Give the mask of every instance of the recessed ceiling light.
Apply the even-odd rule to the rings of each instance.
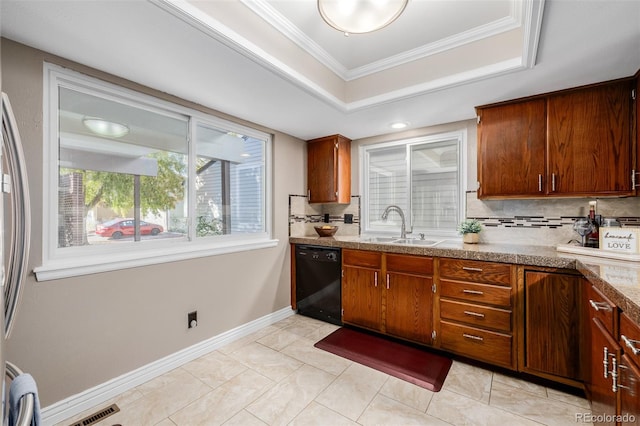
[[[398,129],[403,129],[407,127],[409,123],[405,122],[395,122],[390,124],[390,127],[397,130]]]
[[[127,135],[129,132],[129,127],[123,124],[118,123],[105,120],[98,118],[91,117],[83,118],[83,123],[89,130],[98,135],[118,138]]]

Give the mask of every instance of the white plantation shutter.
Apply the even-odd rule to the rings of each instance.
[[[409,185],[407,167],[407,151],[405,145],[374,149],[368,152],[367,176],[366,180],[368,187],[367,205],[369,216],[369,227],[373,230],[391,230],[400,229],[401,220],[397,212],[390,213],[386,222],[382,220],[381,216],[387,206],[393,204],[397,205],[407,212],[408,205]]]
[[[407,230],[413,229],[414,233],[453,235],[460,220],[463,209],[462,169],[463,138],[462,134],[447,134],[377,145],[365,146],[363,158],[363,228],[363,232],[390,232],[399,234],[401,222],[399,214],[393,212],[389,213],[387,221],[383,221],[381,217],[386,207],[393,204],[399,206],[405,213]]]
[[[263,190],[264,186],[263,178],[264,174],[263,141],[245,137],[244,148],[244,161],[231,166],[230,182],[232,219],[231,228],[232,233],[260,232],[264,231],[264,209],[265,203]]]
[[[411,146],[411,171],[412,175],[411,184],[412,189],[411,193],[412,221],[414,228],[427,231],[444,230],[455,230],[458,223],[460,186],[458,168],[458,140],[452,140]]]

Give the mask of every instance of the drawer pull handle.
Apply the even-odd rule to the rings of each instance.
[[[483,271],[482,268],[468,267],[464,267],[463,265],[462,269],[466,271],[477,272],[481,272]]]
[[[617,388],[625,390],[632,396],[636,395],[636,381],[632,376],[629,381],[630,381],[629,385],[625,385],[621,384],[621,383],[625,377],[626,371],[624,371],[628,369],[627,365],[621,364],[617,366],[619,371],[618,375],[618,379]]]
[[[480,318],[484,318],[485,316],[484,314],[480,313],[478,313],[470,311],[464,311],[464,314],[467,315],[476,317]]]
[[[482,337],[468,334],[467,333],[463,333],[463,337],[474,340],[479,341],[483,341],[484,339]]]
[[[604,302],[596,302],[590,299],[589,302],[592,307],[597,311],[601,311],[599,310],[606,311],[611,311],[611,307],[607,304]]]
[[[465,289],[463,289],[463,293],[470,294],[479,295],[483,295],[483,292],[481,291]]]
[[[634,356],[638,356],[640,353],[640,348],[636,347],[635,344],[640,343],[640,341],[631,339],[624,335],[621,335],[621,340],[623,340],[626,346],[630,349]]]

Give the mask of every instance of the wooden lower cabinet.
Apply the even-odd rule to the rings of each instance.
[[[343,267],[342,290],[343,322],[419,343],[432,344],[433,320],[433,259],[429,257],[392,254],[346,249],[342,251]]]
[[[514,309],[515,305],[515,266],[501,263],[456,259],[439,259],[438,291],[437,295],[439,316],[437,344],[440,348],[463,356],[511,369],[516,369],[517,347]]]
[[[587,325],[585,332],[584,353],[585,373],[584,384],[587,397],[590,402],[595,425],[640,425],[640,326],[634,322],[605,296],[588,282],[584,283],[585,295],[583,304]]]
[[[442,320],[440,321],[441,338],[441,346],[442,348],[465,356],[474,359],[509,368],[513,368],[512,349],[513,338],[511,333],[502,333]]]
[[[382,287],[379,282],[381,277],[382,257],[381,253],[364,251],[348,250],[344,249],[342,253],[343,270],[342,285],[342,322],[359,326],[376,331],[382,331]]]
[[[386,254],[385,297],[385,330],[387,334],[417,342],[428,344],[432,344],[433,318],[433,276],[432,259],[413,256]]]
[[[640,325],[636,324],[625,314],[621,312],[619,322],[620,326],[619,331],[620,338],[619,343],[622,349],[623,353],[620,358],[618,372],[617,385],[620,398],[620,412],[622,424],[640,425]]]
[[[524,361],[522,370],[545,377],[568,381],[566,383],[579,386],[582,380],[581,361],[581,339],[583,334],[581,324],[581,291],[582,277],[578,275],[540,270],[528,270],[524,269],[524,309],[525,313],[524,330]]]
[[[620,361],[619,366],[618,386],[620,395],[620,414],[624,425],[640,425],[640,368],[636,363],[631,360],[629,355],[623,354]]]
[[[620,347],[616,341],[598,319],[592,318],[590,327],[591,343],[591,357],[590,368],[589,396],[591,403],[592,414],[597,417],[603,419],[597,425],[616,425],[615,417],[618,412],[617,389],[615,389],[613,379],[613,373],[617,374],[615,367],[620,357]]]

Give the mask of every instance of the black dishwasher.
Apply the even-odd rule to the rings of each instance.
[[[297,313],[342,326],[341,315],[341,248],[334,248],[306,245],[295,245],[296,289]]]

